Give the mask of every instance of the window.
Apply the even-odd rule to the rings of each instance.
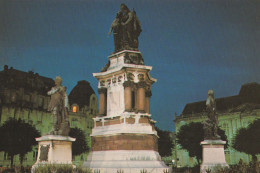
[[[73,106],[73,107],[72,111],[73,109],[73,113],[76,113],[77,111],[77,106]]]
[[[38,105],[39,107],[43,107],[44,100],[43,97],[39,97],[38,100]]]
[[[11,160],[11,156],[7,155],[9,154],[5,152],[4,155],[4,160]]]
[[[28,102],[30,101],[30,95],[24,95],[24,100]]]
[[[78,127],[78,120],[73,118],[71,122],[71,127]]]
[[[36,160],[37,159],[38,151],[33,151],[33,159]]]
[[[41,116],[38,112],[37,117],[37,119],[38,123],[42,122],[42,114]]]
[[[8,158],[8,156],[6,152],[4,154],[4,160],[7,160]]]

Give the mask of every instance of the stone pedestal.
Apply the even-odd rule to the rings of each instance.
[[[226,163],[224,150],[224,146],[226,143],[226,141],[218,140],[205,140],[201,142],[202,148],[202,158],[201,171],[202,173],[206,173],[206,170],[211,169],[212,172],[214,168],[215,167],[217,166],[228,167],[228,164]]]
[[[92,74],[99,80],[99,90],[103,90],[106,89],[107,107],[103,116],[93,118],[95,124],[91,134],[91,151],[87,159],[83,164],[83,168],[91,168],[93,172],[106,173],[114,173],[118,172],[122,173],[138,173],[142,172],[161,173],[168,173],[172,171],[164,164],[158,152],[158,136],[154,127],[154,123],[149,112],[149,100],[151,96],[151,85],[156,82],[156,79],[152,78],[149,73],[153,67],[144,65],[143,59],[140,51],[123,50],[109,56],[109,63],[103,68],[101,72]],[[100,105],[103,105],[103,95],[100,95]]]
[[[88,159],[85,163],[84,161],[83,167],[92,168],[93,172],[108,173],[113,173],[120,172],[120,171],[124,173],[139,173],[143,171],[148,173],[170,173],[171,169],[165,165],[163,161],[161,161],[161,158],[158,152],[150,150],[115,150],[113,151],[98,151],[90,152]]]
[[[75,138],[72,138],[68,136],[52,135],[47,135],[39,138],[36,138],[36,141],[38,141],[38,154],[36,163],[33,165],[32,170],[38,165],[43,164],[72,164],[72,142],[76,140]]]

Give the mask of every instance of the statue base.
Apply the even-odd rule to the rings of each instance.
[[[115,172],[124,173],[138,173],[142,172],[163,173],[170,173],[171,169],[164,164],[164,162],[162,162],[160,158],[161,158],[158,152],[150,150],[118,150],[114,151],[92,151],[89,155],[87,161],[83,162],[83,167],[92,169],[93,172],[104,173],[117,173]]]
[[[128,50],[124,50],[117,52],[110,55],[109,57],[109,61],[106,65],[106,66],[102,68],[101,72],[105,72],[119,67],[123,65],[129,64],[132,65],[143,65],[144,67],[144,61],[142,55],[140,51]]]
[[[219,166],[224,167],[228,167],[228,164],[226,163],[224,150],[224,146],[226,143],[226,141],[218,140],[205,140],[200,143],[202,146],[202,163],[200,168],[201,172],[202,173],[206,173],[208,169],[209,170],[213,171],[214,167]]]
[[[38,165],[51,164],[68,164],[72,165],[72,144],[76,139],[68,136],[52,135],[46,135],[35,139],[38,141],[38,154],[36,163],[32,166],[32,172]]]

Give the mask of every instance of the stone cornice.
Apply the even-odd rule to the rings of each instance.
[[[146,91],[145,96],[147,97],[151,97],[152,96],[152,92],[149,90],[150,91]]]
[[[130,81],[125,81],[123,84],[124,87],[134,87],[134,82]]]
[[[104,95],[107,91],[107,88],[99,88],[98,91],[99,94],[104,93]]]
[[[94,77],[99,78],[97,77],[108,75],[116,72],[119,71],[124,68],[128,68],[141,69],[150,71],[152,70],[152,66],[140,65],[128,64],[125,64],[118,66],[114,68],[104,72],[94,73],[93,74]],[[153,78],[150,79],[155,82],[157,81],[157,80]]]
[[[110,58],[116,56],[117,58],[120,54],[127,53],[132,53],[141,54],[141,52],[139,51],[128,50],[124,50],[119,52],[114,53],[107,57],[109,57]]]
[[[137,83],[137,88],[145,88],[147,85],[147,83],[143,81]]]

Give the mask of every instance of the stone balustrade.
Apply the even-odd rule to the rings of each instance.
[[[133,115],[129,114],[125,114],[127,115],[123,115],[114,117],[98,117],[94,118],[94,127],[99,127],[112,125],[119,124],[142,124],[146,123],[147,124],[151,124],[150,120],[151,120],[150,116],[152,115],[148,114],[135,114]],[[152,122],[153,124],[153,121]]]

